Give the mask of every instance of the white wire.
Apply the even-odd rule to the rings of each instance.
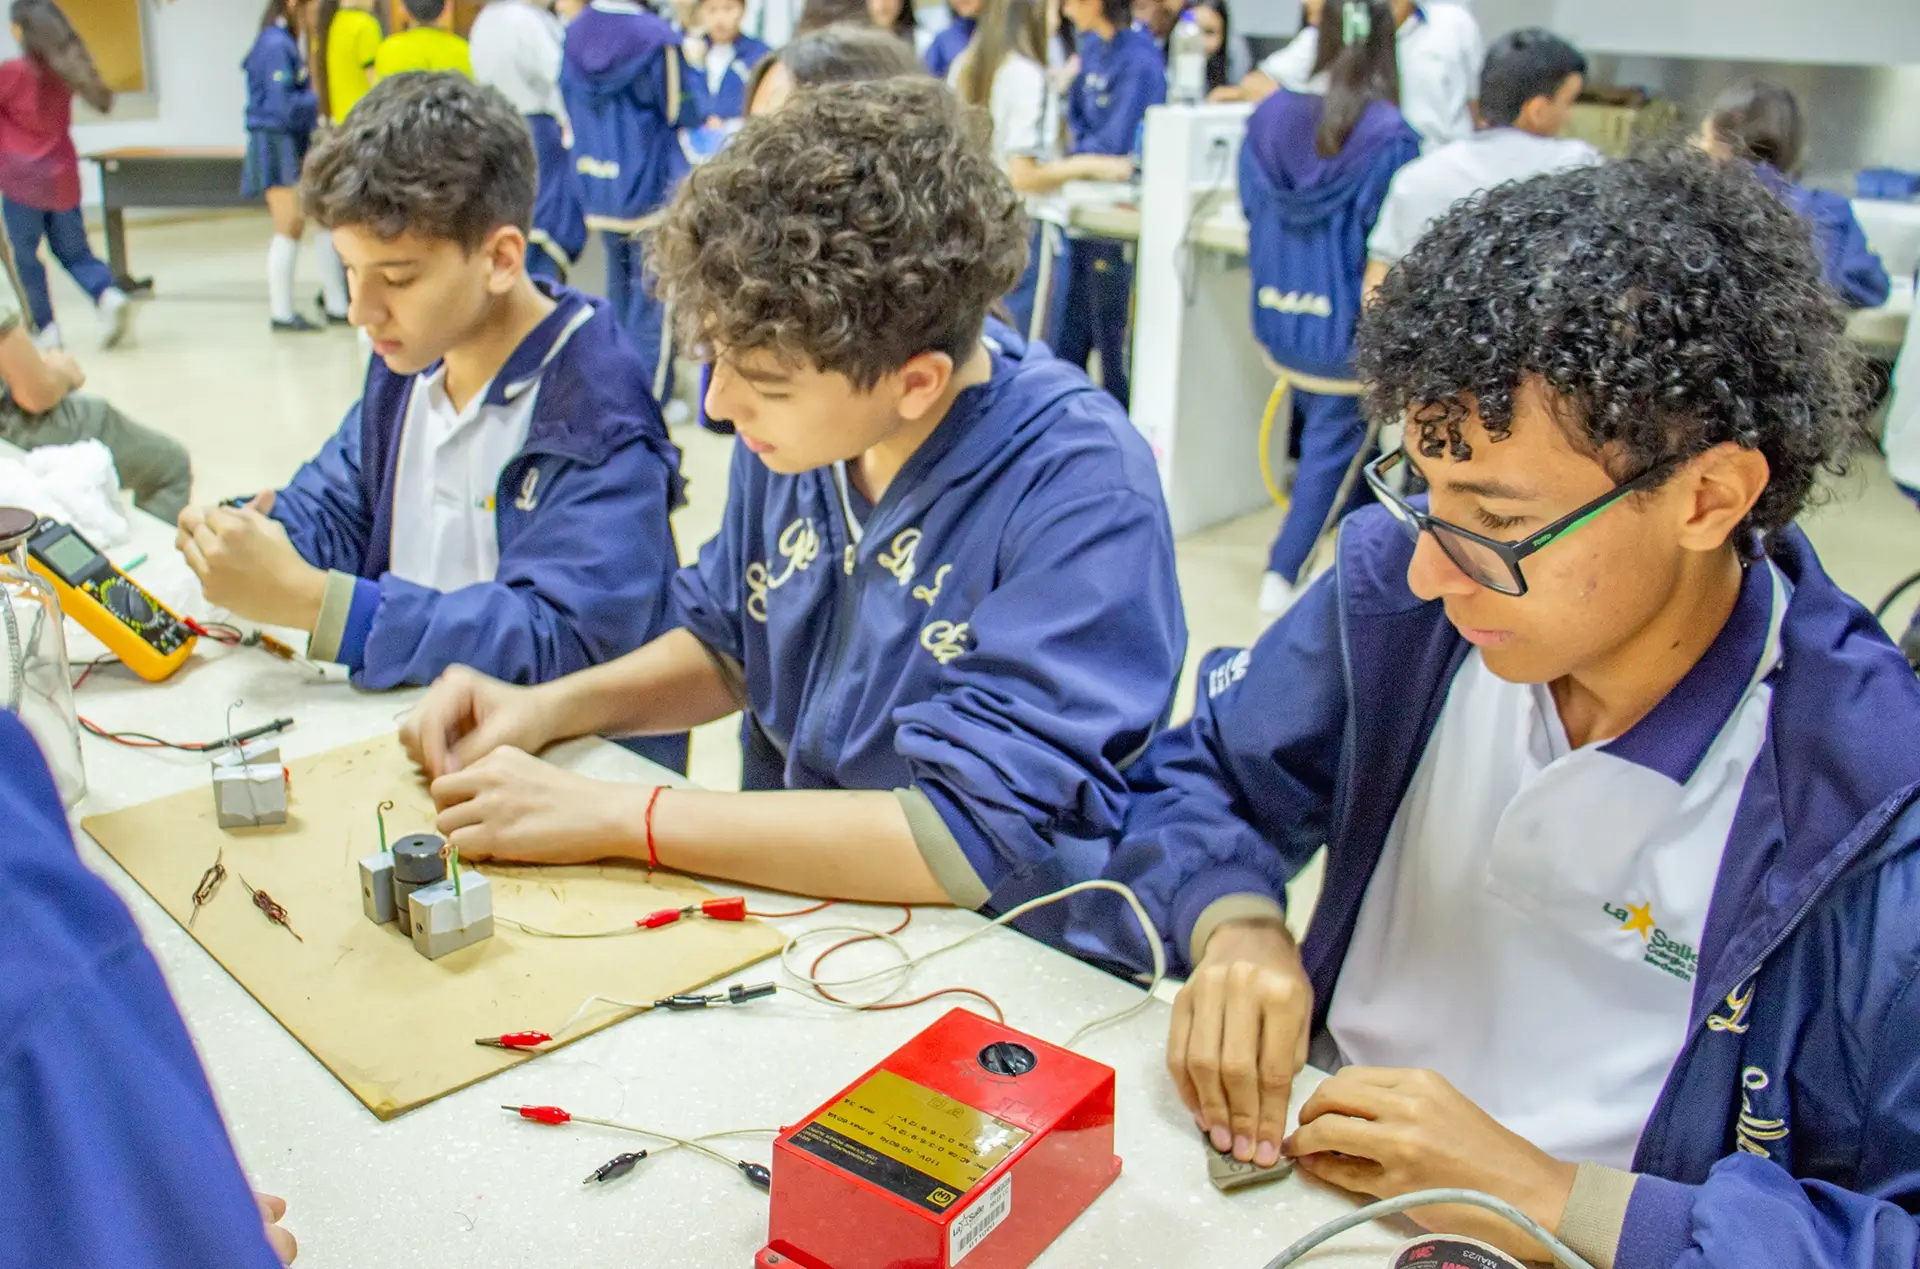
[[[885,1002],[904,988],[908,974],[923,963],[964,946],[993,929],[1006,924],[1031,911],[1091,890],[1103,890],[1117,894],[1129,904],[1152,953],[1153,973],[1142,998],[1116,1013],[1089,1022],[1074,1032],[1062,1047],[1073,1048],[1090,1032],[1122,1021],[1147,1008],[1166,970],[1164,945],[1146,910],[1132,890],[1118,882],[1102,879],[1082,882],[1020,904],[952,943],[918,955],[910,955],[897,937],[855,925],[816,927],[791,937],[781,951],[781,970],[805,988],[796,994],[854,1010]],[[864,974],[838,979],[827,979],[795,967],[792,957],[805,941],[830,934],[865,936],[888,945],[901,956],[901,962]],[[898,979],[881,997],[860,1003],[835,1002],[818,993],[858,986],[891,977]]]
[[[1325,1225],[1291,1244],[1266,1265],[1264,1269],[1286,1269],[1322,1243],[1357,1226],[1413,1208],[1444,1204],[1476,1206],[1495,1213],[1521,1229],[1545,1247],[1558,1263],[1568,1269],[1593,1269],[1592,1265],[1536,1221],[1506,1201],[1480,1191],[1450,1188],[1425,1190],[1370,1204]]]

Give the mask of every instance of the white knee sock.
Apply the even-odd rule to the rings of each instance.
[[[268,253],[268,280],[271,317],[277,321],[291,321],[295,314],[294,301],[294,276],[298,243],[295,239],[276,234],[271,241]]]
[[[333,245],[330,232],[322,228],[315,238],[315,255],[319,265],[325,310],[329,316],[337,318],[346,317],[349,306],[349,296],[343,263]]]

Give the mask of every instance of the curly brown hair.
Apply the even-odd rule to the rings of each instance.
[[[497,228],[507,224],[528,232],[538,178],[531,136],[524,119],[496,88],[477,86],[462,74],[410,72],[380,81],[353,109],[341,126],[323,134],[305,160],[300,191],[307,214],[323,227],[362,226],[385,240],[410,232],[423,237],[454,240],[471,253]]]
[[[923,351],[940,351],[961,362],[977,344],[988,309],[1018,281],[1026,263],[1027,237],[1020,202],[992,155],[987,114],[961,104],[945,86],[927,77],[809,88],[780,110],[750,121],[723,151],[688,177],[652,238],[649,258],[685,346],[731,354],[765,349],[784,363],[844,374],[864,391]]]

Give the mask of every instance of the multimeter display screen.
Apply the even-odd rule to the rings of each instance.
[[[96,552],[81,539],[73,534],[65,534],[37,548],[37,552],[49,566],[58,572],[69,582],[88,569],[98,557]]]

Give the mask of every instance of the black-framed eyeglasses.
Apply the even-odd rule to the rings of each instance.
[[[1449,559],[1470,579],[1499,593],[1521,597],[1528,589],[1519,562],[1591,521],[1611,505],[1630,494],[1654,486],[1680,459],[1664,459],[1640,474],[1519,541],[1504,543],[1432,516],[1414,506],[1388,486],[1386,476],[1407,460],[1404,449],[1384,454],[1365,467],[1365,479],[1376,497],[1387,507],[1411,539],[1417,541],[1422,532],[1430,532]]]

